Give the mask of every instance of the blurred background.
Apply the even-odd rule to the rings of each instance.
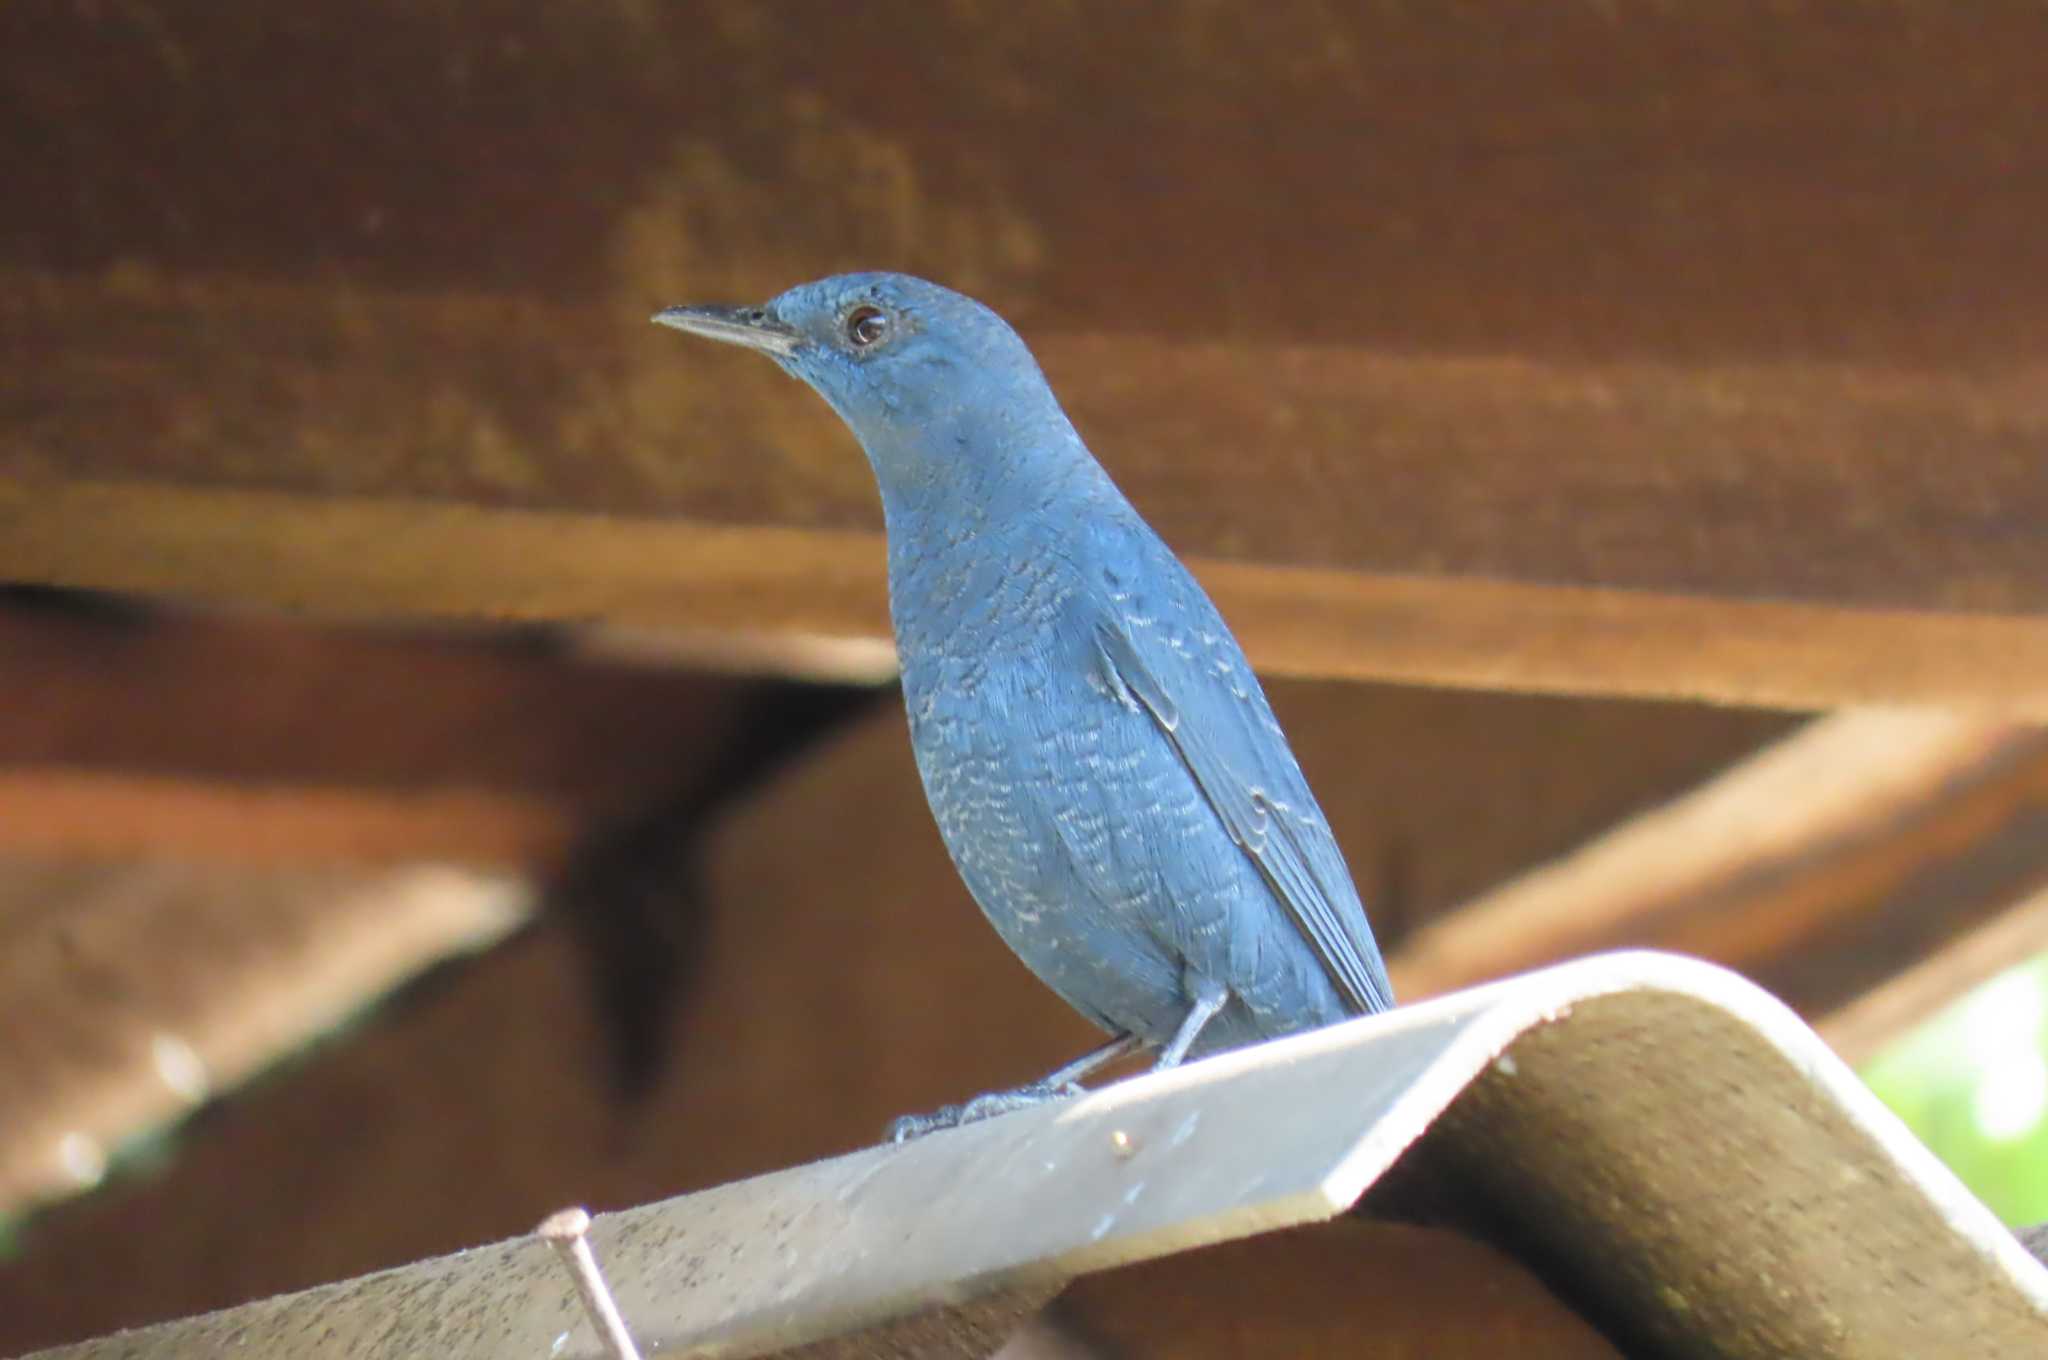
[[[770,367],[648,326],[667,303],[756,299],[839,268],[902,268],[977,294],[1018,324],[1102,460],[1213,591],[1258,666],[1359,879],[1405,1001],[1608,947],[1674,948],[1738,968],[1797,1009],[2009,1223],[2048,1214],[2048,372],[2048,13],[2033,3],[1341,6],[656,3],[19,3],[0,18],[0,1354],[315,1283],[523,1231],[563,1202],[615,1208],[862,1145],[892,1116],[1039,1074],[1093,1039],[990,935],[947,864],[917,787],[892,686],[877,505],[861,455],[821,405]]]

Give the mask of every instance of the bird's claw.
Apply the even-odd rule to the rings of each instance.
[[[902,1116],[890,1123],[885,1132],[885,1141],[891,1144],[901,1144],[940,1130],[954,1128],[1084,1092],[1085,1088],[1072,1081],[1056,1086],[1041,1082],[1009,1090],[985,1093],[960,1104],[948,1105],[926,1114]]]

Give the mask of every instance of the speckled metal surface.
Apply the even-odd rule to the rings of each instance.
[[[895,1148],[881,1148],[599,1218],[591,1239],[643,1348],[668,1355],[846,1354],[988,1355],[1022,1311],[1075,1275],[1331,1217],[1350,1207],[1414,1143],[1427,1141],[1426,1165],[1480,1190],[1531,1265],[1638,1354],[1679,1356],[2014,1357],[2048,1354],[2048,1272],[1901,1127],[1791,1012],[1734,975],[1698,962],[1642,953],[1603,956],[1208,1061]],[[526,1239],[43,1354],[49,1360],[260,1354],[281,1357],[593,1357],[596,1345],[548,1248]]]

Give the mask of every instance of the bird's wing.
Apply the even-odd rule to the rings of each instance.
[[[1191,658],[1188,648],[1161,641],[1151,630],[1136,632],[1117,620],[1097,619],[1096,642],[1103,668],[1119,698],[1150,713],[1235,841],[1251,858],[1339,988],[1360,1013],[1374,1013],[1393,1006],[1392,990],[1361,904],[1330,830],[1324,823],[1243,659],[1228,642],[1207,667]]]

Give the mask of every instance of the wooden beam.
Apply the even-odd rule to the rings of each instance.
[[[0,603],[0,678],[12,700],[0,710],[0,855],[282,866],[444,863],[537,873],[557,864],[592,819],[630,814],[702,777],[721,752],[746,690],[745,681],[583,657],[545,639],[396,635],[245,619],[111,615]]]
[[[121,615],[0,604],[0,679],[11,699],[0,711],[0,854],[62,859],[145,860],[258,866],[460,864],[529,874],[555,868],[593,819],[632,814],[706,774],[738,713],[746,682],[579,656],[566,646],[468,636],[397,636],[265,620]]]
[[[648,287],[756,295],[835,266],[902,266],[949,275],[1031,322],[1084,331],[1390,344],[1414,354],[1978,357],[2016,369],[2048,339],[2048,270],[2042,270],[2048,101],[2035,62],[2048,20],[2030,0],[1985,0],[1965,11],[1820,0],[1647,10],[1561,0],[1537,18],[1507,0],[1457,6],[1008,15],[895,0],[830,15],[738,0],[717,14],[599,8],[503,14],[479,47],[454,6],[378,2],[376,25],[341,0],[314,0],[288,26],[245,4],[139,16],[86,11],[11,17],[5,35],[15,192],[0,254],[29,268],[106,276],[129,307],[73,315],[68,331],[150,330],[163,351],[263,359],[225,317],[183,332],[133,311],[154,292],[212,277],[224,292],[319,277],[434,299],[421,320],[463,309],[495,322],[538,387],[591,364],[533,303],[566,299],[616,304],[621,321],[645,318]],[[271,350],[301,381],[398,338],[367,315],[329,334],[338,347]],[[458,401],[468,369],[423,332],[385,360],[394,371],[425,357]],[[943,56],[913,81],[875,82],[909,34]],[[290,406],[308,390],[270,386],[262,363],[229,385]],[[357,462],[404,462],[386,447]]]
[[[533,884],[520,876],[422,864],[403,868],[288,868],[9,857],[0,861],[0,1074],[10,1095],[8,1119],[0,1126],[0,1217],[12,1216],[38,1201],[93,1187],[134,1137],[176,1120],[327,1032],[432,963],[497,941],[525,920],[535,904]]]
[[[553,805],[570,817],[611,813],[667,791],[720,749],[746,690],[741,682],[662,667],[584,659],[557,638],[454,631],[430,634],[315,627],[283,620],[38,608],[0,598],[0,684],[10,701],[0,707],[0,771],[170,781],[254,799],[267,790],[295,788],[374,799],[505,797],[511,804]]]
[[[1837,1051],[1854,1065],[1873,1057],[1889,1044],[1980,985],[2023,962],[2048,952],[2048,890],[2031,894],[1945,946],[1891,980],[1820,1018],[1815,1026]]]
[[[1859,711],[1821,719],[1700,787],[1422,927],[1390,961],[1398,990],[1412,999],[1599,950],[1641,945],[1697,954],[1746,972],[1809,1016],[1827,1016],[1904,973],[2048,881],[2048,730],[1927,712]],[[1895,1004],[1884,1011],[1892,1027],[1918,1017]]]
[[[121,1148],[305,1045],[451,953],[498,940],[533,910],[538,887],[597,820],[634,813],[708,778],[727,749],[745,683],[585,659],[543,638],[404,637],[253,621],[30,605],[0,602],[0,1089],[14,1093],[0,1128],[0,1218],[94,1182]],[[569,903],[579,923],[623,922],[639,902]]]
[[[388,31],[326,0],[258,43],[226,18],[60,19],[11,32],[5,92],[25,142],[0,273],[0,575],[357,612],[601,620],[759,633],[883,638],[873,499],[861,461],[821,407],[763,364],[689,345],[643,324],[653,305],[706,294],[756,296],[835,265],[904,265],[982,292],[1019,321],[1099,452],[1169,539],[1200,561],[1263,666],[1295,673],[1805,705],[1931,701],[2047,716],[2047,351],[2048,96],[2026,56],[2048,41],[2048,13],[2018,0],[1910,15],[1841,0],[1645,13],[1568,0],[1535,25],[1510,6],[1156,16],[1039,16],[1018,24],[886,3],[863,22],[740,2],[714,25],[682,12],[508,16],[480,56],[428,11],[394,11]],[[949,53],[918,89],[872,87],[907,28]],[[1086,165],[1040,154],[1077,135],[1101,145]],[[449,83],[493,92],[487,107],[427,95]]]
[[[2048,442],[2048,400],[2031,374],[1955,356],[1913,364],[1799,356],[1726,362],[1531,354],[1500,358],[1412,356],[1365,344],[1209,343],[1037,330],[1043,361],[1083,430],[1139,503],[1185,551],[1231,561],[1386,577],[1458,578],[1955,613],[2048,613],[2048,541],[2032,531],[2048,500],[2037,471]],[[15,480],[10,519],[32,515],[45,485],[260,489],[348,501],[444,502],[628,517],[675,515],[736,527],[874,532],[880,517],[864,460],[824,405],[754,356],[705,348],[610,307],[491,304],[340,287],[186,279],[125,294],[99,277],[0,276],[0,305],[26,345],[27,376],[0,396],[0,473]],[[414,553],[370,531],[348,541],[356,554]],[[179,342],[201,314],[224,335],[216,348]],[[109,514],[96,528],[119,539],[126,522]]]
[[[880,534],[498,509],[442,502],[338,500],[286,493],[0,480],[0,574],[19,579],[234,602],[347,619],[585,621],[756,639],[851,639],[875,647],[888,645],[883,547]],[[1195,557],[1192,563],[1262,670],[1305,678],[1377,679],[1535,692],[1679,698],[1792,709],[1907,702],[2048,718],[2048,616],[1864,608],[1434,576],[1391,576]],[[804,674],[845,674],[836,650],[815,663],[785,650],[789,668]],[[760,640],[753,656],[770,659],[773,644]]]
[[[383,791],[286,784],[242,788],[215,780],[47,769],[0,769],[0,853],[111,860],[161,857],[189,863],[261,865],[440,863],[540,872],[558,865],[581,831],[583,823],[562,802],[533,796],[476,790]]]

